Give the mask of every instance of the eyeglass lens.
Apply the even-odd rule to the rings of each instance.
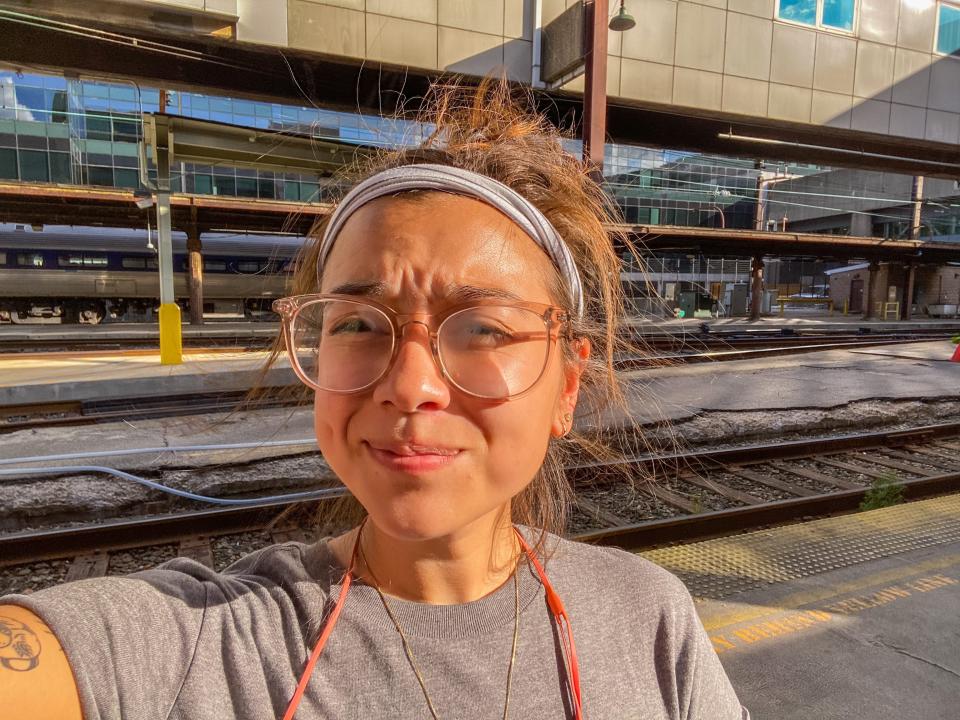
[[[443,371],[452,383],[470,394],[493,399],[505,398],[525,392],[538,380],[544,369],[549,351],[549,337],[543,317],[530,309],[506,306],[481,305],[463,309],[447,317],[437,330],[438,352]],[[383,311],[359,301],[329,299],[312,301],[301,307],[290,323],[291,352],[306,379],[318,389],[336,392],[351,392],[364,389],[378,380],[386,371],[393,355],[394,333],[390,319]]]

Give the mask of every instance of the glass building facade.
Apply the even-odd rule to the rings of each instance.
[[[792,163],[759,163],[749,159],[618,144],[605,145],[605,186],[630,224],[749,229],[756,227],[758,181],[775,178],[765,189],[768,205],[764,220],[776,220],[777,230],[810,215],[837,220],[802,229],[809,232],[849,233],[851,200],[863,197],[864,179],[858,178],[835,185],[834,177],[847,177],[844,170]],[[0,69],[0,180],[112,187],[134,189],[140,186],[138,143],[142,135],[141,112],[158,112],[161,92],[155,88],[140,88],[132,83],[40,74],[26,74]],[[390,147],[418,144],[432,128],[416,123],[345,112],[187,92],[168,91],[166,112],[204,120],[275,131],[291,131],[348,144]],[[276,172],[257,168],[177,163],[171,179],[174,191],[207,195],[314,202],[328,198],[334,179],[315,175]],[[943,196],[921,234],[956,238],[960,206]],[[900,213],[885,211],[864,234],[887,237],[904,235]],[[564,141],[569,152],[580,154],[580,140]],[[899,192],[905,207],[909,201],[909,190]]]
[[[136,189],[140,186],[138,144],[142,134],[141,112],[159,112],[160,91],[132,84],[0,71],[0,179]],[[389,146],[419,141],[422,130],[415,124],[353,114],[184,92],[168,92],[166,112],[194,118],[276,131],[292,131],[354,144]],[[311,202],[323,199],[326,178],[296,173],[282,173],[246,167],[181,163],[172,171],[171,184],[175,192]]]

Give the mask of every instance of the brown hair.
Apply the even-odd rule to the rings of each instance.
[[[351,184],[390,167],[426,162],[472,170],[504,183],[534,204],[554,226],[572,253],[581,277],[585,299],[585,316],[574,324],[574,336],[590,340],[592,356],[581,377],[581,396],[576,415],[579,426],[562,439],[551,439],[542,467],[530,484],[513,500],[512,520],[546,532],[563,533],[574,496],[564,469],[570,462],[609,461],[619,458],[615,445],[603,440],[597,429],[630,413],[614,367],[615,355],[628,349],[618,333],[624,314],[624,297],[620,281],[621,264],[606,224],[618,222],[619,211],[591,176],[587,165],[563,149],[561,131],[532,110],[530,94],[512,87],[504,80],[488,79],[473,87],[457,81],[434,86],[418,118],[435,129],[418,147],[381,152],[361,160],[350,171]],[[326,219],[318,221],[300,255],[291,290],[295,295],[318,292],[316,272],[319,245]],[[321,526],[330,529],[356,519],[342,506],[321,517]],[[550,291],[558,305],[572,312],[572,301],[557,273]],[[284,350],[281,337],[268,360],[265,372]],[[629,240],[620,236],[617,240],[632,252]]]

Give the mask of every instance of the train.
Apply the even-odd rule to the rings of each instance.
[[[59,226],[35,226],[0,223],[0,324],[144,322],[155,320],[159,302],[159,277],[156,233],[148,230]],[[270,308],[272,300],[285,294],[292,277],[297,254],[304,242],[304,237],[212,232],[202,235],[204,318],[214,320],[276,320]],[[173,232],[174,295],[185,313],[189,310],[188,263],[185,233]]]

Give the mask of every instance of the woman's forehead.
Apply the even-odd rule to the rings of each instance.
[[[327,293],[346,285],[378,284],[378,295],[387,296],[415,293],[429,298],[446,297],[456,288],[490,289],[525,300],[555,302],[549,292],[551,274],[555,272],[549,258],[523,230],[493,207],[474,199],[443,193],[430,192],[407,198],[390,197],[378,199],[360,208],[347,220],[336,239],[323,271],[322,290]]]

